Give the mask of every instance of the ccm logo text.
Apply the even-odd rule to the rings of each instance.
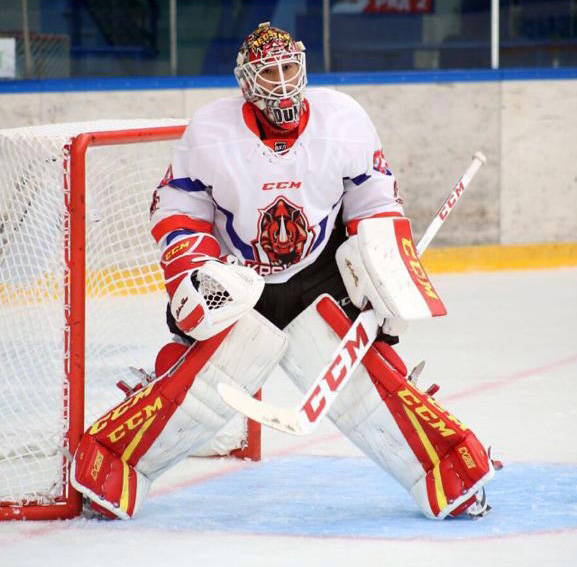
[[[322,380],[316,388],[311,392],[302,409],[310,423],[314,423],[322,414],[327,402],[327,398],[332,398],[338,390],[341,384],[353,365],[359,357],[358,352],[369,343],[365,329],[359,324],[356,334],[356,338],[348,341],[325,373]]]
[[[444,205],[439,213],[440,220],[445,220],[447,217],[450,211],[455,205],[461,196],[465,189],[461,180],[458,185],[452,193]]]
[[[264,183],[261,189],[267,191],[272,190],[295,189],[300,189],[302,182],[300,181],[282,181],[278,182],[272,182]]]

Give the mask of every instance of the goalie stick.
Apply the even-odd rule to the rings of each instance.
[[[307,391],[302,401],[295,407],[285,408],[254,399],[246,392],[220,382],[217,387],[219,394],[226,403],[249,418],[271,428],[294,435],[306,435],[311,433],[331,407],[338,394],[347,383],[376,338],[380,326],[372,309],[361,312],[343,338],[327,364]],[[479,169],[487,160],[481,152],[475,152],[472,162],[452,190],[438,211],[416,247],[418,256],[422,255],[450,214]],[[339,375],[339,379],[335,380],[331,373],[338,361],[345,372]]]

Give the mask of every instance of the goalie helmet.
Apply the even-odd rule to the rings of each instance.
[[[271,26],[269,22],[259,24],[257,29],[246,38],[240,48],[234,73],[245,99],[256,105],[273,125],[285,130],[291,130],[298,125],[304,101],[304,89],[307,84],[304,45],[300,42],[295,42],[289,33]]]

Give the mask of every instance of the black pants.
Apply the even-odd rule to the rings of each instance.
[[[286,282],[281,284],[266,284],[262,294],[254,309],[265,317],[276,326],[282,329],[313,302],[320,294],[327,293],[335,299],[351,320],[356,318],[359,311],[350,301],[335,260],[336,250],[346,238],[345,228],[341,222],[337,222],[327,245],[315,262],[304,269]],[[178,329],[168,306],[167,311],[167,323],[171,332],[190,342],[191,338]],[[383,335],[383,339],[390,344],[398,342],[397,338]]]
[[[355,319],[359,311],[351,303],[338,269],[335,259],[336,250],[346,238],[344,227],[339,223],[334,229],[324,250],[313,264],[308,266],[285,283],[266,285],[255,309],[278,327],[282,329],[313,302],[320,294],[329,293],[341,306],[350,318]]]

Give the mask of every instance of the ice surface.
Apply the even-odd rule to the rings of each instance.
[[[295,438],[268,429],[264,433],[264,460],[258,464],[225,459],[188,459],[158,480],[140,515],[129,523],[79,519],[62,522],[0,523],[0,567],[190,566],[390,566],[572,566],[577,565],[577,442],[573,434],[577,420],[577,340],[574,328],[577,320],[577,268],[548,271],[436,276],[433,280],[450,313],[446,318],[412,324],[398,348],[409,366],[427,360],[419,385],[440,384],[438,400],[476,431],[481,439],[494,447],[494,455],[506,464],[487,488],[493,511],[478,522],[461,519],[438,522],[423,519],[408,495],[342,437],[327,421],[311,437]],[[272,402],[289,405],[298,398],[297,390],[278,372],[266,385],[264,395]]]

